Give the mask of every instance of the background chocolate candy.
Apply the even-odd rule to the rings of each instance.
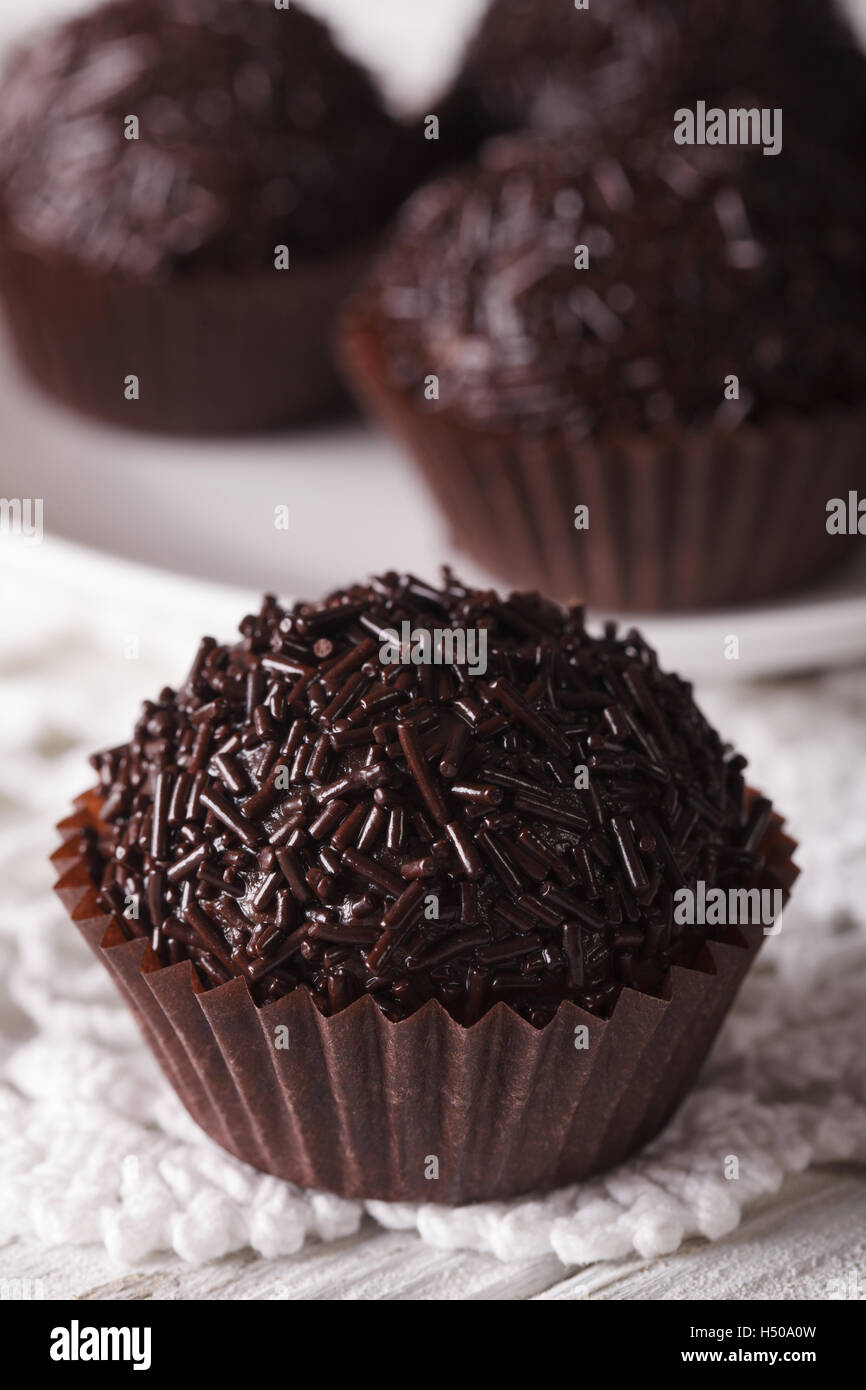
[[[417,461],[459,547],[504,582],[621,611],[710,608],[752,602],[808,585],[846,562],[856,537],[841,546],[825,529],[826,499],[866,487],[866,194],[849,157],[788,130],[780,153],[766,156],[760,146],[681,144],[670,113],[649,119],[625,141],[618,132],[525,133],[489,141],[476,165],[421,189],[403,209],[389,243],[343,318],[342,356],[357,393]]]
[[[72,256],[98,271],[121,270],[134,276],[273,268],[274,244],[287,241],[296,257],[320,257],[376,230],[407,188],[405,161],[397,158],[401,136],[362,70],[337,50],[326,27],[299,7],[288,12],[250,0],[118,0],[42,34],[12,64],[0,102],[2,209],[10,233],[55,254]],[[132,113],[138,121],[133,139],[125,117]]]
[[[41,33],[9,60],[0,95],[0,286],[18,352],[33,377],[53,395],[80,410],[119,425],[175,433],[221,434],[272,429],[337,413],[348,404],[330,349],[335,312],[366,262],[377,234],[421,172],[410,154],[412,136],[388,115],[366,73],[338,49],[325,26],[294,3],[287,10],[253,0],[116,0]]]
[[[420,191],[409,204],[371,283],[366,305],[382,339],[386,368],[394,385],[421,401],[428,373],[438,376],[438,401],[424,402],[429,413],[449,413],[487,425],[510,423],[530,434],[560,427],[574,439],[618,429],[647,429],[670,418],[693,425],[765,419],[777,412],[803,413],[819,406],[857,402],[866,387],[866,333],[862,302],[866,284],[866,199],[862,185],[851,181],[847,164],[817,146],[792,139],[776,158],[754,148],[677,145],[670,120],[653,121],[624,151],[611,141],[590,149],[567,137],[517,136],[489,144],[478,167]],[[724,384],[733,373],[744,387],[737,402],[725,401]],[[818,183],[824,193],[819,207],[813,194]]]
[[[786,120],[814,138],[827,138],[861,156],[866,118],[866,60],[834,0],[658,0],[595,0],[580,10],[567,0],[493,0],[470,44],[456,90],[491,133],[531,125],[588,130],[613,126],[627,132],[639,128],[644,117],[703,99],[728,105],[728,97],[768,107],[784,106]]]

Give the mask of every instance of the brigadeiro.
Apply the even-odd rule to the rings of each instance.
[[[796,874],[781,819],[744,781],[745,759],[725,746],[694,704],[690,685],[663,670],[637,631],[588,631],[581,607],[561,608],[535,594],[471,590],[446,570],[440,588],[395,572],[288,609],[268,595],[231,647],[203,638],[184,683],[145,703],[130,742],[93,758],[99,781],[62,826],[58,890],[75,923],[114,977],[165,1073],[200,1126],[238,1157],[279,1177],[353,1197],[451,1202],[498,1198],[580,1179],[623,1159],[659,1131],[688,1088]],[[763,905],[738,927],[687,925],[702,917],[676,904],[743,889]]]
[[[455,542],[505,581],[610,606],[642,609],[708,607],[765,598],[813,581],[847,555],[856,538],[827,535],[827,500],[866,487],[866,197],[845,160],[823,147],[793,138],[776,157],[748,147],[678,145],[671,120],[662,117],[625,142],[523,134],[488,143],[478,165],[428,186],[412,197],[343,326],[343,360],[359,394],[407,444],[449,520]]]
[[[52,394],[80,410],[118,424],[174,432],[214,433],[267,429],[332,413],[343,398],[328,342],[332,320],[378,232],[409,187],[407,135],[386,113],[366,73],[336,48],[326,28],[297,4],[282,8],[256,0],[118,0],[38,35],[10,60],[0,96],[0,286],[18,353],[35,379]]]
[[[862,157],[866,123],[866,59],[837,0],[630,0],[594,0],[579,8],[568,0],[492,0],[471,40],[455,88],[455,97],[492,133],[533,125],[545,128],[616,126],[623,130],[639,128],[643,119],[654,112],[671,114],[682,102],[783,108],[785,122]]]

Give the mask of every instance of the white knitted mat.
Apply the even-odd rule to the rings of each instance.
[[[85,753],[125,737],[140,699],[181,678],[202,630],[225,638],[244,610],[244,597],[190,583],[141,578],[103,560],[80,558],[50,539],[38,547],[0,547],[0,1243],[20,1233],[51,1243],[101,1242],[118,1261],[132,1264],[164,1249],[199,1263],[248,1246],[266,1256],[291,1254],[311,1235],[327,1241],[354,1232],[363,1216],[362,1204],[300,1190],[247,1168],[213,1145],[189,1120],[145,1048],[106,975],[76,935],[50,891],[53,824],[88,781]],[[785,1175],[824,1162],[866,1161],[866,683],[863,671],[717,692],[702,701],[719,728],[750,756],[753,782],[769,790],[801,843],[798,859],[804,871],[779,937],[768,940],[694,1093],[662,1136],[641,1156],[602,1178],[544,1197],[458,1209],[366,1204],[381,1225],[413,1229],[434,1246],[486,1250],[508,1261],[554,1251],[566,1264],[674,1251],[689,1235],[717,1238],[735,1228],[747,1203],[778,1188]],[[739,1178],[724,1177],[729,1155],[739,1159]]]

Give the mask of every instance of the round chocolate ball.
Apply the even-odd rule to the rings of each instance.
[[[255,0],[118,0],[43,33],[12,61],[0,98],[0,208],[8,234],[102,270],[120,270],[134,276],[273,267],[275,243],[286,243],[297,259],[316,258],[362,241],[380,226],[407,188],[404,136],[385,112],[367,74],[336,48],[325,25],[293,4],[289,11]]]
[[[562,609],[532,593],[508,596],[467,588],[447,571],[439,589],[396,572],[284,610],[272,596],[241,624],[241,640],[229,647],[204,638],[185,683],[145,704],[130,742],[93,758],[100,780],[97,828],[91,833],[90,866],[106,906],[130,935],[147,936],[160,966],[191,959],[205,988],[241,976],[259,1003],[305,988],[324,1014],[337,1013],[367,993],[390,1020],[404,1019],[433,998],[466,1026],[501,1001],[541,1028],[565,998],[607,1016],[624,986],[658,993],[672,963],[697,961],[708,930],[678,922],[673,895],[702,879],[711,887],[744,882],[759,869],[771,805],[746,793],[742,758],[731,753],[697,709],[689,685],[663,670],[637,631],[589,633],[580,607]]]
[[[737,424],[858,402],[866,388],[866,200],[843,162],[823,147],[792,140],[775,159],[747,147],[677,145],[672,124],[660,117],[622,148],[616,138],[590,145],[570,137],[513,136],[489,143],[478,166],[420,191],[408,204],[367,290],[365,311],[378,336],[389,382],[431,411],[491,428],[515,426],[530,435],[560,430],[572,443],[618,430],[645,431],[669,421],[696,427]],[[429,373],[439,378],[438,400],[423,396]],[[736,398],[725,388],[729,377],[738,379]]]
[[[866,60],[836,0],[660,0],[596,0],[581,9],[564,0],[492,0],[468,50],[457,88],[470,108],[474,106],[491,133],[525,126],[639,129],[643,118],[654,112],[671,112],[684,101],[783,107],[786,121],[817,138],[826,138],[861,155],[866,127]]]

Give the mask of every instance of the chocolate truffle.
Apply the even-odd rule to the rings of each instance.
[[[647,429],[667,417],[702,426],[727,416],[761,420],[780,410],[799,412],[860,399],[866,387],[866,328],[863,293],[866,282],[866,197],[848,182],[846,166],[813,146],[794,145],[776,160],[740,147],[679,147],[664,121],[633,140],[627,152],[588,154],[570,141],[517,137],[488,145],[479,167],[417,193],[400,221],[394,241],[377,266],[372,294],[394,382],[421,398],[428,373],[438,376],[439,394],[430,409],[457,414],[479,424],[515,424],[528,434],[561,425],[574,437],[617,428]],[[727,409],[721,387],[728,373],[738,373],[749,393]]]
[[[694,962],[707,932],[674,922],[673,893],[697,880],[721,887],[760,871],[771,803],[746,798],[742,759],[726,748],[698,710],[688,683],[664,672],[637,632],[589,634],[579,607],[565,611],[535,595],[470,591],[446,571],[443,588],[393,573],[286,611],[271,597],[241,624],[241,641],[230,647],[204,639],[185,684],[146,703],[130,743],[97,756],[102,801],[91,855],[107,911],[141,904],[130,930],[147,935],[161,965],[192,959],[206,987],[241,976],[261,1004],[305,988],[326,1016],[368,993],[389,1020],[402,1020],[434,998],[460,1023],[470,1025],[500,1000],[541,1028],[566,998],[597,1015],[610,1016],[623,986],[658,994],[672,965]]]
[[[285,10],[251,0],[117,0],[41,34],[11,61],[0,97],[0,280],[20,352],[35,377],[67,402],[118,423],[174,431],[218,432],[276,426],[328,413],[341,398],[327,343],[334,312],[376,234],[409,187],[406,136],[387,114],[365,73],[336,49],[326,28],[296,4]],[[124,390],[127,374],[138,376],[138,394]]]
[[[512,584],[544,583],[549,591],[619,606],[704,606],[762,596],[806,581],[845,554],[825,529],[826,497],[864,482],[862,404],[866,381],[866,197],[841,156],[796,138],[775,159],[743,146],[677,146],[671,122],[659,117],[622,148],[615,138],[591,148],[568,137],[522,136],[490,142],[477,168],[429,186],[411,200],[345,326],[345,360],[359,390],[406,440],[448,513],[457,541]],[[574,533],[574,507],[595,502],[588,531]],[[785,506],[769,506],[774,479]],[[718,553],[719,539],[740,552]]]
[[[564,0],[492,0],[468,51],[455,91],[478,110],[490,133],[526,126],[637,129],[645,116],[697,101],[783,107],[786,123],[862,154],[866,119],[866,60],[835,0],[674,0],[596,0],[581,9]]]
[[[446,570],[440,588],[396,572],[287,609],[268,596],[231,647],[204,638],[184,684],[145,704],[131,741],[94,758],[100,779],[61,825],[57,891],[77,928],[114,979],[171,1085],[204,1131],[240,1159],[281,1178],[354,1198],[451,1203],[501,1199],[579,1180],[620,1162],[656,1134],[687,1092],[765,936],[751,912],[714,927],[711,913],[677,911],[679,891],[736,888],[775,920],[798,873],[781,819],[743,780],[744,759],[723,744],[693,702],[690,685],[664,672],[637,631],[587,630],[580,607],[561,609],[535,594],[469,590]]]

